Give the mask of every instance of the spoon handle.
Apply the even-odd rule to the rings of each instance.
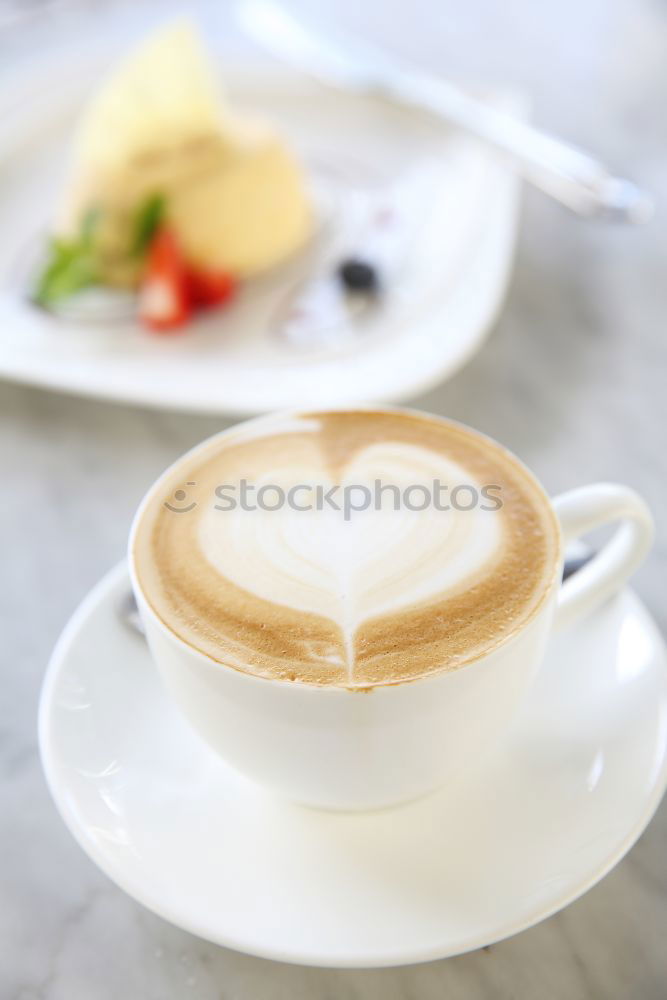
[[[652,200],[632,182],[614,176],[596,159],[575,147],[540,130],[508,113],[470,95],[446,80],[400,71],[382,86],[396,98],[427,109],[470,132],[511,156],[523,177],[544,192],[582,216],[619,222],[642,223],[650,219],[653,209]]]

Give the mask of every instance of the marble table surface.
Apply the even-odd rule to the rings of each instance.
[[[130,517],[147,484],[180,452],[224,425],[221,420],[131,409],[4,384],[0,386],[0,467],[4,472],[0,609],[3,669],[0,817],[0,996],[9,1000],[232,1000],[349,998],[353,1000],[433,1000],[440,998],[539,1000],[657,1000],[667,995],[667,809],[664,805],[634,848],[612,873],[580,900],[531,930],[479,952],[422,966],[380,971],[336,971],[299,968],[255,959],[204,943],[170,926],[137,905],[97,871],[68,835],[47,794],[36,747],[36,708],[40,684],[52,646],[71,611],[100,576],[122,556]],[[667,239],[661,220],[634,232],[579,222],[538,194],[526,192],[514,275],[505,308],[485,349],[452,381],[414,402],[419,407],[463,420],[500,439],[528,462],[553,492],[588,481],[611,479],[630,483],[644,494],[658,518],[658,542],[650,560],[636,577],[636,588],[664,628],[667,545],[665,506]],[[367,4],[337,3],[340,18],[430,65],[473,79],[511,82],[532,92],[539,121],[590,147],[652,190],[660,203],[667,193],[667,8],[655,0],[563,0],[557,6],[472,0],[464,7],[451,0],[379,1]],[[34,58],[47,30],[42,24],[32,41]],[[20,4],[4,4],[0,19],[8,18]],[[308,7],[333,7],[333,0],[311,0]]]

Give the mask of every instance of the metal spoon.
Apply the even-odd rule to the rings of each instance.
[[[273,0],[238,0],[234,11],[242,29],[260,45],[289,64],[325,83],[356,92],[382,95],[409,106],[425,109],[470,132],[512,156],[524,178],[581,216],[631,223],[646,223],[653,214],[653,201],[631,181],[616,177],[590,155],[472,96],[446,79],[429,75],[410,63],[357,40],[318,31],[306,25]]]

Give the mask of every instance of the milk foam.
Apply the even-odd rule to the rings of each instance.
[[[182,464],[147,508],[137,535],[138,571],[149,600],[164,620],[189,642],[222,662],[255,673],[326,683],[357,685],[394,682],[432,670],[455,667],[507,635],[535,609],[554,575],[559,535],[542,490],[514,458],[487,439],[454,425],[395,412],[328,414],[253,423],[206,446]],[[219,510],[211,499],[218,484],[235,484],[241,477],[258,487],[271,483],[287,491],[296,484],[311,484],[313,493],[300,492],[299,503],[314,502],[314,487],[368,486],[372,493],[377,480],[403,490],[418,483],[432,493],[434,483],[470,486],[479,498],[486,483],[501,487],[501,509],[439,509],[431,503],[425,510],[394,509],[394,494],[385,490],[382,509],[357,510],[348,520],[337,510],[295,510],[286,504],[279,510]],[[184,480],[196,481],[201,500],[191,514],[174,514],[157,505]]]
[[[202,507],[197,531],[198,554],[222,577],[262,599],[301,611],[332,617],[342,628],[347,644],[351,643],[353,630],[365,619],[455,590],[469,575],[491,565],[501,543],[502,531],[496,511],[439,511],[432,507],[420,512],[395,508],[392,495],[385,492],[383,509],[357,511],[347,520],[336,510],[295,511],[287,506],[275,511],[245,511],[240,508],[222,513],[209,505]],[[418,483],[430,491],[435,478],[446,484],[471,483],[480,494],[483,484],[476,483],[463,467],[417,445],[382,443],[363,449],[347,467],[340,485],[365,485],[372,491],[376,479],[402,488]],[[279,484],[286,491],[296,483],[314,483],[314,470],[319,474],[315,482],[326,490],[335,486],[324,465],[318,470],[285,465],[270,471],[257,482]]]

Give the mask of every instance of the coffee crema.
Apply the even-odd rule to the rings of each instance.
[[[559,564],[560,530],[547,496],[529,471],[498,443],[455,423],[406,411],[386,409],[294,414],[250,421],[207,441],[176,463],[155,486],[140,512],[132,541],[135,569],[144,596],[163,623],[186,643],[225,666],[263,677],[322,685],[363,688],[407,681],[427,674],[458,668],[505,642],[529,620],[552,589]],[[353,486],[361,497],[364,484],[373,494],[373,505],[345,516],[328,506],[317,510],[316,492]],[[266,488],[262,507],[238,503],[240,481]],[[419,511],[436,482],[449,489]],[[467,500],[444,511],[455,487]],[[278,500],[296,486],[296,508]],[[384,486],[377,509],[375,486]]]

